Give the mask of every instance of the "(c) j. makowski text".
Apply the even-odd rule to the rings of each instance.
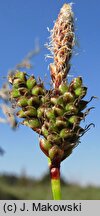
[[[82,212],[82,206],[81,202],[68,202],[70,203],[64,202],[65,203],[61,202],[61,204],[59,201],[55,203],[51,202],[36,202],[38,201],[34,202],[30,201],[31,202],[12,202],[10,203],[6,202],[0,206],[0,210],[1,208],[5,213],[10,212],[16,213],[17,212],[24,212],[22,213],[29,212],[67,212],[65,211],[72,212]]]

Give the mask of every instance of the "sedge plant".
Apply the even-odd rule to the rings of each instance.
[[[9,82],[12,86],[10,92],[10,100],[17,105],[18,109],[16,116],[23,119],[22,124],[27,126],[38,133],[40,136],[39,144],[40,148],[47,157],[50,171],[51,183],[52,191],[53,195],[53,199],[57,200],[61,200],[60,175],[60,168],[61,162],[71,155],[74,148],[78,145],[80,141],[80,137],[88,130],[90,125],[84,128],[80,126],[81,121],[85,119],[86,116],[91,108],[84,111],[89,102],[83,99],[87,92],[87,87],[84,86],[83,82],[82,77],[77,77],[73,79],[69,84],[68,79],[68,75],[70,68],[70,61],[72,54],[73,48],[75,44],[74,21],[74,17],[71,4],[64,4],[60,11],[60,12],[52,30],[50,36],[51,39],[48,45],[48,49],[50,50],[53,57],[53,63],[50,64],[50,72],[52,83],[53,84],[51,89],[47,90],[44,85],[43,81],[37,81],[34,75],[30,76],[25,72],[17,70],[13,75],[9,75],[8,78]]]

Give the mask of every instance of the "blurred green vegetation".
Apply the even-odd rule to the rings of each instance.
[[[5,174],[0,176],[0,200],[6,200],[4,199],[11,200],[35,200],[48,200],[52,199],[51,187],[50,183],[50,179],[49,174],[46,174],[42,179],[38,180],[33,179],[29,178],[28,177],[23,175],[19,177],[12,175],[7,175]],[[62,199],[65,200],[100,200],[100,187],[91,186],[83,187],[82,187],[77,184],[65,182],[62,178],[61,180],[62,194]]]

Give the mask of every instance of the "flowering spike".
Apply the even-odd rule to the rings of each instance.
[[[60,163],[69,156],[80,141],[80,137],[84,135],[84,133],[88,131],[91,125],[91,124],[83,129],[80,127],[80,123],[86,116],[93,107],[90,108],[83,112],[87,105],[94,97],[93,97],[88,101],[83,100],[83,99],[87,92],[87,88],[83,86],[83,82],[82,77],[78,77],[73,79],[69,85],[67,78],[66,77],[70,69],[70,58],[71,60],[73,46],[75,45],[74,24],[73,14],[71,4],[64,4],[59,13],[58,18],[55,23],[53,29],[51,33],[51,41],[48,48],[50,49],[53,55],[54,62],[50,66],[50,72],[54,87],[49,90],[45,90],[43,83],[40,79],[37,82],[34,76],[27,76],[25,72],[16,71],[16,73],[8,77],[10,84],[12,84],[12,89],[10,93],[11,98],[20,109],[16,114],[20,118],[24,118],[22,124],[27,126],[38,133],[38,134],[43,136],[45,138],[40,140],[40,147],[49,160],[49,164],[51,176],[52,191],[53,193],[54,199],[61,199],[60,190]]]
[[[70,68],[70,64],[69,62],[72,55],[72,49],[75,44],[74,27],[73,14],[71,4],[64,4],[59,13],[58,18],[55,23],[54,27],[51,34],[51,41],[49,47],[54,58],[54,63],[50,64],[50,71],[52,80],[55,88],[59,87],[59,86],[64,79],[65,79],[67,74],[68,74]]]

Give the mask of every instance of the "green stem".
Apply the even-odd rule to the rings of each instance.
[[[53,197],[54,200],[61,200],[61,194],[60,179],[60,166],[59,168],[55,167],[53,167],[51,166],[51,162],[49,158],[48,157],[48,162],[50,170],[51,181],[51,185]]]

